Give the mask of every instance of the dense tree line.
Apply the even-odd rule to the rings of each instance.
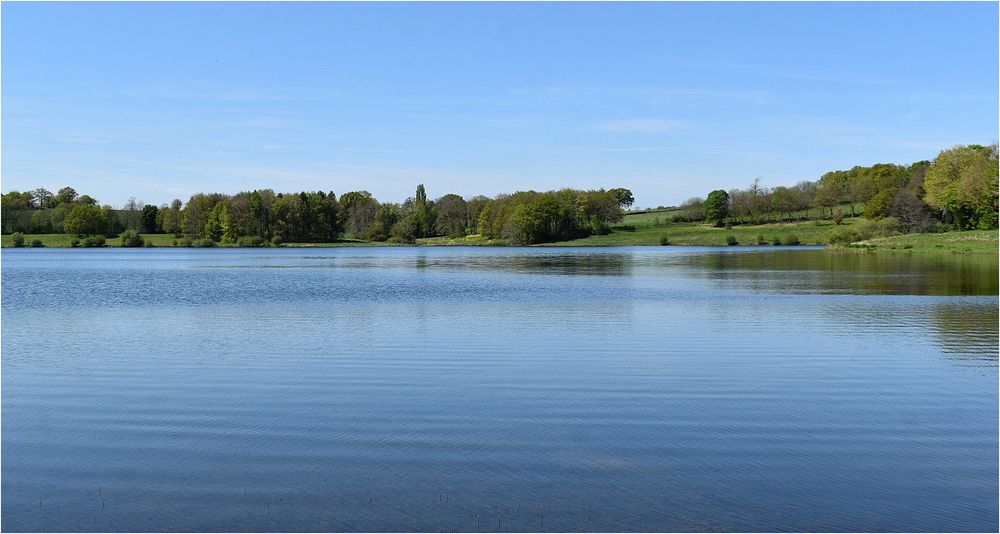
[[[62,232],[75,235],[115,235],[121,232],[164,233],[186,238],[214,242],[252,244],[271,242],[331,242],[346,237],[366,240],[414,243],[417,238],[439,236],[459,237],[473,233],[522,245],[610,232],[610,224],[622,220],[623,210],[634,202],[632,194],[628,189],[581,191],[569,189],[539,193],[531,191],[500,195],[492,199],[480,195],[467,200],[456,194],[447,194],[435,200],[429,199],[423,184],[417,186],[414,196],[401,203],[378,202],[367,190],[346,192],[338,199],[334,192],[277,193],[269,189],[240,192],[234,195],[215,193],[196,193],[185,204],[177,198],[168,205],[155,206],[131,199],[122,210],[100,205],[87,195],[78,197],[72,188],[64,188],[54,195],[43,189],[27,192],[13,191],[2,196],[5,232],[48,233]]]
[[[673,219],[683,221],[708,221],[720,226],[727,224],[756,224],[804,219],[810,209],[819,210],[821,216],[840,221],[847,215],[879,220],[890,216],[897,220],[902,231],[930,231],[940,223],[960,229],[983,229],[998,228],[998,145],[987,146],[969,145],[942,151],[933,161],[920,161],[908,166],[882,163],[866,167],[856,166],[849,170],[827,172],[816,181],[802,181],[790,187],[780,186],[769,188],[762,186],[758,177],[746,189],[714,190],[705,198],[692,198],[682,204]]]
[[[517,244],[549,242],[608,232],[635,200],[627,188],[591,190],[523,191],[493,197],[477,196],[467,199],[450,193],[431,201],[422,183],[411,197],[400,203],[380,202],[367,191],[350,191],[338,197],[332,192],[275,193],[271,188],[234,194],[200,193],[191,196],[185,204],[180,199],[158,206],[131,199],[119,210],[65,186],[54,193],[42,188],[26,192],[12,191],[2,196],[2,232],[64,233],[78,235],[116,235],[127,230],[139,233],[163,233],[215,243],[329,242],[344,238],[411,243],[422,237],[478,235]],[[758,177],[745,189],[714,190],[705,197],[688,199],[673,216],[675,221],[709,221],[717,225],[777,222],[808,218],[810,209],[838,222],[848,215],[877,220],[888,218],[903,231],[928,231],[943,223],[960,229],[998,228],[998,149],[994,146],[959,146],[941,152],[933,161],[922,161],[909,165],[883,163],[824,173],[817,181],[802,181],[792,186],[764,187]]]

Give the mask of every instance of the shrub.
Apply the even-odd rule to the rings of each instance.
[[[768,243],[763,235],[758,235],[756,239],[758,245],[765,245]]]
[[[82,246],[90,248],[95,247],[104,247],[106,243],[105,237],[101,236],[91,236],[86,238],[82,242]]]
[[[216,247],[217,244],[213,239],[204,239],[198,240],[193,243],[195,247],[204,248],[209,248]]]
[[[876,235],[879,226],[873,221],[867,219],[857,220],[853,226],[862,240],[866,240]]]
[[[862,240],[856,229],[848,227],[831,231],[827,236],[827,240],[831,243],[840,244],[850,244]]]
[[[782,244],[781,238],[779,236],[775,236],[772,241],[772,245],[778,246]]]
[[[155,247],[154,243],[150,240],[145,240],[144,245],[145,248],[153,248]]]
[[[387,238],[385,242],[391,244],[399,244],[403,243],[403,239],[401,237],[397,236],[392,236],[388,238]]]
[[[17,248],[24,247],[25,242],[25,238],[23,233],[19,232],[12,233],[12,246]]]
[[[261,247],[265,245],[265,241],[262,237],[258,236],[243,236],[238,239],[237,244],[240,247]]]
[[[274,246],[280,246],[284,243],[281,237],[276,235],[272,238],[271,243]]]
[[[670,245],[669,237],[666,235],[662,235],[660,238],[660,245],[662,246],[666,246]]]
[[[39,239],[33,239],[30,244],[31,247],[36,248],[40,248],[45,246],[41,240]]]
[[[785,237],[784,242],[785,245],[796,246],[800,244],[800,241],[796,234],[790,234]]]
[[[134,230],[127,230],[121,234],[121,247],[141,247],[144,245],[144,241],[140,234]]]
[[[833,217],[833,221],[834,221],[836,225],[840,225],[843,221],[845,217],[843,210],[838,208],[834,214]]]
[[[72,239],[70,243],[70,244],[72,248],[76,248],[80,246],[80,243],[79,239]]]
[[[900,223],[898,219],[892,216],[881,219],[877,224],[877,232],[879,236],[887,237],[890,236],[899,235],[900,231]]]
[[[193,247],[194,245],[194,240],[191,238],[185,238],[180,241],[180,245],[184,247]]]
[[[729,235],[726,237],[726,241],[727,245],[732,246],[738,245],[738,243],[737,238],[733,235]]]

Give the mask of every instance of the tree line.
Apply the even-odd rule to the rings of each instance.
[[[350,191],[339,197],[333,192],[276,193],[270,189],[246,191],[231,195],[219,193],[196,193],[185,204],[180,199],[158,206],[131,199],[123,209],[114,209],[66,186],[54,194],[42,188],[26,192],[12,191],[2,196],[3,232],[62,233],[80,236],[115,235],[123,231],[172,234],[179,238],[248,245],[284,242],[331,242],[346,238],[414,244],[417,238],[442,236],[457,237],[474,234],[518,244],[531,244],[610,232],[610,228],[635,201],[631,192],[624,188],[590,190],[524,191],[492,197],[476,196],[467,200],[458,194],[447,194],[435,200],[429,199],[423,184],[416,187],[415,195],[400,203],[380,202],[367,191]]]
[[[869,166],[856,166],[851,169],[827,172],[816,181],[802,181],[792,186],[763,187],[758,177],[745,189],[713,190],[705,198],[695,197],[683,203],[674,219],[682,221],[708,221],[718,226],[729,224],[757,224],[805,219],[810,209],[818,209],[822,217],[834,219],[838,223],[848,214],[875,220],[891,217],[897,220],[902,231],[932,231],[939,223],[961,229],[994,229],[998,227],[998,146],[994,144],[990,146],[973,145],[959,146],[943,151],[932,161],[922,161],[907,165],[880,163]]]

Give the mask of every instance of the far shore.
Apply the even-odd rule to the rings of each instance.
[[[923,234],[911,234],[875,238],[848,244],[830,244],[822,239],[819,229],[829,229],[814,223],[798,223],[727,228],[715,228],[704,225],[672,225],[661,228],[617,229],[606,235],[552,243],[531,245],[537,247],[693,246],[705,247],[750,246],[763,249],[778,246],[797,246],[820,245],[833,253],[929,254],[952,255],[959,254],[998,255],[998,230],[978,230]],[[439,237],[419,239],[413,244],[348,240],[326,243],[281,243],[278,247],[299,248],[364,247],[452,247],[456,246],[505,247],[513,245],[497,240],[489,240],[477,235],[456,238]],[[45,248],[73,248],[73,240],[82,241],[78,237],[65,234],[25,234],[25,248],[32,248],[32,242]],[[187,241],[172,235],[158,234],[141,234],[148,248],[187,248]],[[121,248],[121,239],[107,236],[104,247]],[[12,248],[12,237],[4,234],[0,242],[4,248]],[[242,248],[230,243],[217,243],[216,248]]]

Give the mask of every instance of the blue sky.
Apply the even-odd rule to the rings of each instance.
[[[669,205],[716,188],[743,187],[759,175],[770,186],[817,178],[825,171],[878,162],[906,163],[931,158],[952,144],[993,143],[998,137],[998,8],[996,3],[768,4],[483,4],[197,3],[107,4],[3,3],[2,20],[2,191],[70,186],[116,206],[132,196],[157,205],[201,191],[229,192],[268,187],[278,191],[367,189],[381,200],[402,201],[422,182],[433,199],[447,193],[494,195],[519,189],[630,187],[639,206]]]

